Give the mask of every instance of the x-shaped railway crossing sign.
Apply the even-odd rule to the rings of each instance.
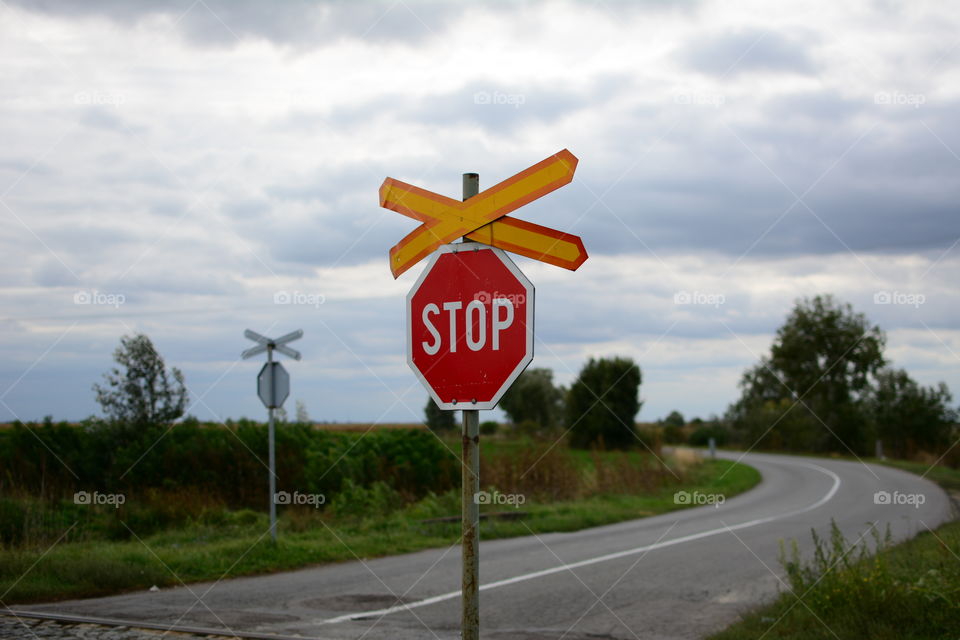
[[[571,270],[576,270],[588,257],[580,237],[550,228],[509,217],[507,214],[530,202],[571,182],[579,160],[565,149],[465,201],[458,201],[391,178],[385,180],[379,191],[381,206],[423,222],[390,250],[390,267],[395,278],[441,246],[463,236],[473,240]]]
[[[299,329],[275,339],[271,339],[251,330],[247,329],[244,333],[245,337],[258,343],[258,345],[250,348],[242,352],[241,356],[245,359],[272,349],[299,361],[302,355],[297,351],[284,344],[298,339],[303,336],[303,331]]]

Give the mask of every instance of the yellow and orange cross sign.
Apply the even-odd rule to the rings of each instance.
[[[464,236],[472,240],[575,271],[588,257],[581,239],[577,236],[506,216],[512,211],[571,182],[579,160],[565,149],[465,201],[458,201],[391,178],[385,179],[379,192],[381,206],[423,222],[390,250],[390,268],[395,278],[442,245]]]

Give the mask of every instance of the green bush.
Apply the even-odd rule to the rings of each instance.
[[[674,424],[666,423],[663,429],[663,440],[665,444],[683,444],[685,440],[683,428]]]
[[[0,498],[0,546],[5,545],[16,545],[20,544],[23,538],[24,531],[23,531],[26,518],[26,506],[23,502],[7,498]]]
[[[47,540],[49,532],[62,531],[77,521],[70,538],[92,533],[112,539],[130,537],[125,522],[139,533],[161,530],[190,521],[201,522],[226,509],[250,508],[260,511],[267,509],[267,427],[244,419],[228,425],[202,425],[192,419],[168,428],[114,424],[91,420],[77,426],[64,423],[17,424],[0,434],[0,501],[0,544],[21,544],[24,540]],[[362,489],[381,484],[407,501],[451,488],[458,477],[455,457],[435,435],[423,430],[380,430],[363,433],[339,433],[316,430],[307,425],[291,424],[276,429],[277,491],[336,495],[346,486]],[[76,491],[124,494],[126,501],[120,508],[72,504]]]
[[[837,630],[839,635],[832,632],[830,637],[857,637],[862,638],[891,637],[891,630],[899,637],[934,638],[954,637],[960,615],[960,566],[952,549],[958,542],[955,531],[948,526],[932,541],[928,533],[897,547],[892,546],[889,525],[884,535],[872,527],[870,534],[871,544],[847,541],[834,522],[827,540],[813,532],[814,550],[812,561],[803,562],[795,540],[788,554],[781,543],[781,563],[786,571],[792,590],[780,599],[783,605],[794,604],[798,594],[802,597],[803,607],[796,607],[795,615],[812,614],[820,624]],[[921,574],[917,566],[930,567]],[[794,623],[788,620],[787,629]]]
[[[339,517],[376,518],[389,514],[403,505],[403,499],[397,491],[383,482],[378,481],[368,486],[359,486],[348,480],[341,490],[332,497],[329,507],[334,516]]]
[[[717,446],[723,446],[729,441],[729,433],[724,427],[718,424],[708,424],[700,427],[693,431],[688,440],[689,444],[692,446],[704,447],[709,445],[710,437],[714,438]]]

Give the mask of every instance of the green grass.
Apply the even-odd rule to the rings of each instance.
[[[279,542],[275,545],[269,541],[267,515],[250,511],[239,512],[226,521],[213,524],[199,523],[129,541],[103,541],[65,542],[37,548],[0,550],[0,601],[9,604],[103,595],[133,590],[234,576],[266,573],[319,564],[409,552],[458,543],[460,522],[423,522],[430,519],[460,514],[459,493],[451,490],[396,509],[365,509],[366,513],[384,513],[377,517],[298,510],[284,513],[279,522]],[[524,514],[518,519],[484,519],[481,524],[482,540],[556,531],[569,531],[681,509],[672,499],[676,490],[722,493],[728,497],[753,487],[761,478],[754,468],[724,460],[711,460],[686,470],[683,483],[668,485],[636,495],[622,493],[551,502],[528,501],[519,509]],[[483,511],[511,511],[511,507],[484,505]]]
[[[805,563],[800,561],[796,543],[780,557],[791,587],[773,603],[749,613],[739,622],[709,638],[713,640],[767,639],[772,640],[859,640],[863,638],[882,640],[960,639],[960,522],[952,522],[893,546],[886,535],[875,534],[870,546],[850,551],[850,541],[846,541],[835,526],[829,540],[813,538],[814,559]],[[960,490],[960,471],[913,462],[886,460],[883,464],[926,476],[950,491]]]
[[[960,492],[960,469],[953,469],[943,466],[931,466],[925,463],[888,459],[881,461],[872,458],[869,462],[873,462],[893,467],[922,476],[938,484],[949,492],[955,493]]]
[[[830,540],[817,541],[817,560],[802,566],[792,554],[784,560],[792,590],[781,595],[776,602],[747,615],[742,621],[713,636],[711,640],[736,640],[756,638],[775,640],[859,640],[865,638],[876,640],[909,640],[956,639],[960,633],[960,523],[952,522],[897,546],[887,546],[882,536],[873,542],[881,547],[880,553],[871,556],[867,551],[847,553],[849,544],[836,529]]]

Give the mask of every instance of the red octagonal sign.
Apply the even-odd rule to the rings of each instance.
[[[478,243],[460,243],[441,246],[407,296],[408,363],[441,409],[493,409],[501,397],[533,358],[534,287],[503,251]]]

